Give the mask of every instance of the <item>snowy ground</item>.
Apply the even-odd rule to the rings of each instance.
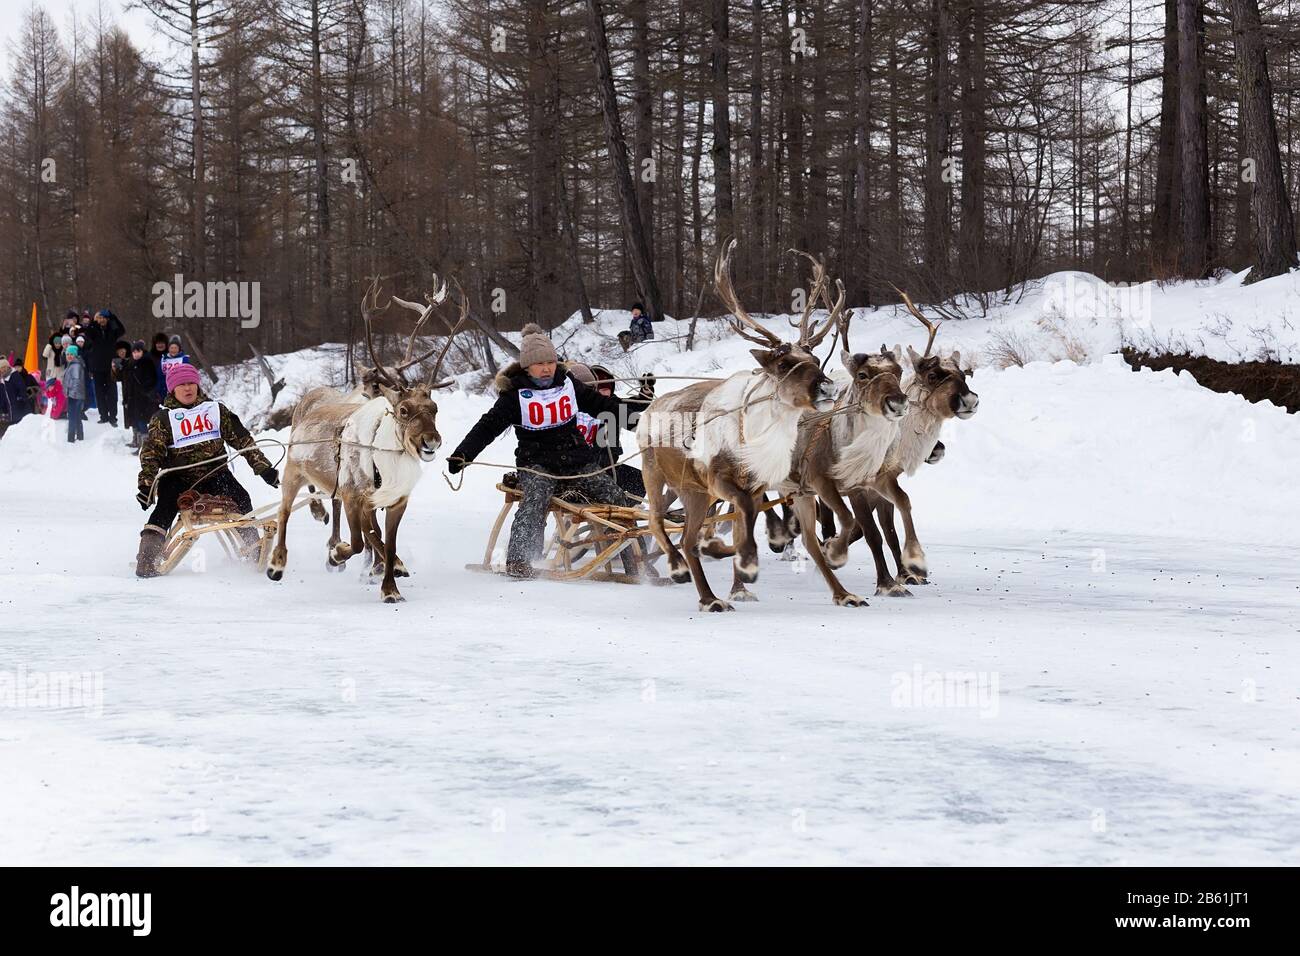
[[[40,420],[22,423],[0,442],[0,678],[87,671],[101,682],[85,707],[0,707],[0,861],[8,863],[770,863],[1013,864],[1300,863],[1300,581],[1295,560],[1300,421],[1272,406],[1209,392],[1172,373],[1130,372],[1114,359],[979,372],[980,414],[945,429],[948,456],[909,482],[935,582],[908,599],[872,598],[869,609],[835,608],[812,567],[764,556],[757,603],[723,616],[697,613],[693,589],[514,581],[470,572],[499,503],[489,469],[471,469],[459,495],[429,465],[402,528],[406,605],[384,606],[354,566],[339,576],[324,571],[324,530],[300,512],[290,529],[289,569],[280,585],[231,564],[214,548],[165,579],[138,582],[130,572],[142,516],[133,501],[135,461],[117,446],[125,433],[89,424],[85,445],[68,446]],[[460,393],[439,402],[447,448],[460,439],[488,399]],[[662,370],[741,365],[729,343],[685,359],[663,343],[653,362]],[[866,595],[875,576],[860,544],[841,580]],[[259,504],[274,493],[236,466]],[[508,461],[508,436],[482,457]],[[729,581],[729,567],[709,564],[715,586]]]

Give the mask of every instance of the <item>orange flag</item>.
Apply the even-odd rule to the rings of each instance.
[[[24,360],[24,367],[28,373],[40,376],[40,356],[38,342],[37,309],[36,303],[33,301],[29,338]]]

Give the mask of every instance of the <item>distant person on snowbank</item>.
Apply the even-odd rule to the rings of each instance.
[[[651,318],[645,314],[643,305],[638,302],[633,305],[631,311],[631,318],[629,329],[633,343],[637,343],[655,338]]]
[[[579,412],[594,417],[606,412],[625,423],[628,411],[618,399],[604,396],[574,377],[560,360],[552,343],[540,327],[530,323],[524,329],[519,358],[499,373],[495,381],[499,396],[495,404],[483,415],[448,459],[448,472],[458,473],[511,425],[515,428],[519,488],[523,497],[512,524],[506,558],[506,573],[523,579],[535,576],[531,562],[542,554],[544,526],[550,498],[558,493],[575,492],[588,502],[635,505],[607,472],[600,472],[600,460],[577,426]]]
[[[75,344],[67,347],[67,362],[62,383],[67,400],[68,443],[84,440],[83,423],[83,407],[87,392],[87,377],[84,363],[80,356],[80,349]]]
[[[200,390],[198,370],[192,365],[177,362],[169,366],[165,374],[169,393],[162,406],[151,418],[140,454],[137,501],[147,511],[156,492],[156,505],[141,533],[136,572],[141,578],[158,576],[157,561],[166,535],[179,510],[178,497],[187,490],[232,498],[244,514],[253,509],[250,496],[225,464],[205,460],[224,457],[227,444],[240,451],[255,445],[252,437],[236,414],[221,403],[210,399]],[[278,470],[254,447],[244,456],[251,469],[272,487],[279,487]],[[260,545],[260,536],[254,528],[242,528],[238,531],[245,544],[245,554],[252,557]],[[187,465],[194,466],[162,476],[155,486],[155,481],[163,470]]]

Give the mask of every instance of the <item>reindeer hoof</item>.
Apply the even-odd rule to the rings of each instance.
[[[266,573],[269,579],[277,582],[283,579],[283,569],[268,568]]]
[[[757,602],[758,598],[754,593],[742,587],[734,590],[729,594],[729,600],[733,602]]]
[[[671,580],[676,583],[688,583],[691,579],[691,574],[689,568],[684,567],[679,569],[671,570],[670,575]]]
[[[335,563],[331,558],[327,556],[326,571],[332,573],[338,573],[344,570],[345,565],[341,563]]]
[[[754,583],[758,580],[759,569],[756,562],[748,565],[737,563],[735,566],[736,573],[739,580],[745,583]]]
[[[390,593],[385,593],[382,598],[383,603],[390,604],[402,603],[406,599],[399,593],[395,591]]]
[[[394,567],[394,577],[411,577],[410,573],[403,564],[397,563]]]
[[[908,570],[898,576],[897,581],[902,584],[907,585],[927,585],[929,582],[925,572],[918,573],[912,570]]]
[[[721,612],[734,611],[734,607],[729,603],[715,597],[712,601],[706,602],[702,601],[699,606],[701,611],[714,612]]]
[[[846,593],[832,599],[837,606],[846,607],[864,607],[868,606],[867,600],[851,593]]]
[[[785,549],[788,543],[784,541],[780,542],[776,542],[769,539],[768,544],[770,550],[774,553],[782,553]]]
[[[877,596],[904,597],[911,597],[912,593],[900,582],[896,581],[889,585],[878,585],[875,592]]]

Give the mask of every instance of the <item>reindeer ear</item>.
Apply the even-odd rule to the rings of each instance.
[[[854,373],[855,369],[854,356],[846,350],[841,348],[839,357],[842,364],[847,371]]]
[[[773,360],[774,357],[772,352],[768,350],[755,349],[751,349],[750,353],[760,365],[766,368]]]
[[[906,354],[914,369],[918,367],[923,359],[923,357],[919,354],[909,345],[907,348]]]
[[[400,391],[395,390],[380,382],[378,385],[379,390],[384,398],[394,407],[398,405],[402,399],[402,395]]]
[[[959,351],[955,350],[951,353],[951,360],[953,364],[960,368],[961,359]]]

